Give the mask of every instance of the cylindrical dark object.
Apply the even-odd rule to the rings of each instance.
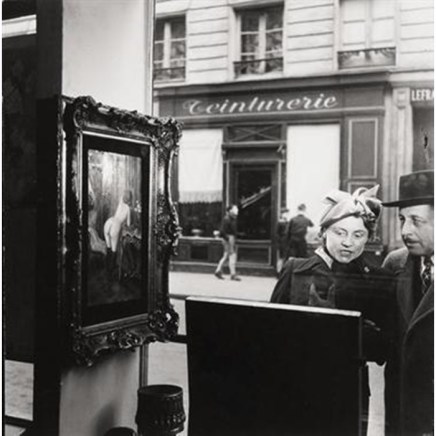
[[[181,387],[173,385],[150,385],[138,389],[138,407],[136,417],[139,435],[156,436],[170,436],[175,435],[182,431],[184,427],[184,423],[186,419],[183,404],[183,391]]]
[[[137,436],[136,432],[132,429],[127,427],[114,427],[106,432],[103,436]]]

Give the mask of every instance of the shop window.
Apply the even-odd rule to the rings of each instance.
[[[222,216],[222,201],[218,202],[203,202],[181,203],[178,204],[178,211],[180,224],[183,236],[200,237],[213,237],[215,231],[218,231],[220,227]]]
[[[396,4],[395,0],[340,0],[340,27],[341,49],[338,53],[338,62],[339,68],[350,68],[374,66],[384,66],[395,65],[396,60],[395,39],[395,8]]]
[[[413,135],[414,139],[413,144],[414,144],[413,151],[413,170],[415,171],[428,169],[434,167],[434,111],[433,107],[426,108],[418,107],[413,107]]]
[[[196,237],[214,237],[214,232],[219,230],[222,217],[223,171],[222,148],[223,129],[186,129],[181,139],[177,162],[178,196],[178,211],[183,236]]]
[[[154,79],[157,81],[181,80],[185,78],[186,52],[186,33],[185,16],[169,19],[156,21],[154,49]]]
[[[242,9],[237,12],[238,38],[239,48],[239,60],[233,63],[236,77],[243,75],[257,74],[261,74],[273,72],[279,72],[283,70],[283,6],[274,6],[274,7],[259,9]]]

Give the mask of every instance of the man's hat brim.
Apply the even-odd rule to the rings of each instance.
[[[421,198],[406,199],[390,202],[384,202],[382,203],[384,207],[400,207],[400,208],[413,206],[420,205],[433,205],[434,203],[434,197],[419,197]]]

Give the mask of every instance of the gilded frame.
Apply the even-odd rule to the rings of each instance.
[[[178,316],[169,301],[168,277],[170,256],[174,253],[180,232],[177,214],[170,195],[170,179],[172,159],[177,152],[181,131],[181,125],[172,118],[156,118],[104,105],[87,96],[74,99],[64,98],[62,123],[65,139],[62,143],[65,148],[60,155],[65,157],[58,174],[65,189],[59,204],[61,210],[59,228],[63,234],[62,292],[68,333],[67,355],[72,357],[76,364],[92,365],[100,356],[119,350],[128,350],[150,342],[169,340],[177,334]],[[95,168],[104,173],[118,186],[128,175],[135,187],[126,198],[126,210],[133,211],[132,199],[136,196],[138,233],[135,246],[124,243],[134,254],[133,259],[137,259],[136,279],[130,295],[124,291],[130,286],[121,287],[120,283],[130,283],[123,273],[119,255],[115,256],[115,269],[104,270],[108,258],[114,253],[107,246],[105,251],[102,244],[106,238],[106,231],[101,224],[96,239],[100,244],[102,253],[97,253],[90,230],[91,211],[96,203],[94,191],[98,190],[90,187]],[[93,265],[100,265],[102,276],[109,273],[109,284],[103,293],[103,281],[94,280],[95,271],[101,271]],[[128,236],[119,232],[116,239],[120,245],[123,236]],[[92,300],[88,297],[95,291],[99,298]],[[116,160],[117,174],[113,175]],[[129,227],[123,224],[123,232]],[[108,293],[112,293],[110,299],[106,298]],[[103,264],[101,254],[105,255]],[[115,270],[115,276],[110,275]]]

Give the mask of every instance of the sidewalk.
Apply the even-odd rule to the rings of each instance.
[[[213,274],[181,272],[171,272],[169,288],[171,297],[198,296],[203,296],[246,300],[263,301],[268,302],[277,279],[271,277],[241,276],[241,282],[230,280],[228,275],[224,280],[217,279]],[[186,334],[185,323],[185,304],[183,300],[172,298],[171,302],[180,316],[179,329],[179,334]]]
[[[181,272],[170,272],[170,284],[169,288],[170,294],[179,294],[203,296],[213,296],[225,298],[232,298],[263,301],[268,301],[270,297],[277,279],[273,277],[241,276],[241,282],[230,280],[229,275],[224,275],[225,279],[221,280],[215,277],[214,274]]]

